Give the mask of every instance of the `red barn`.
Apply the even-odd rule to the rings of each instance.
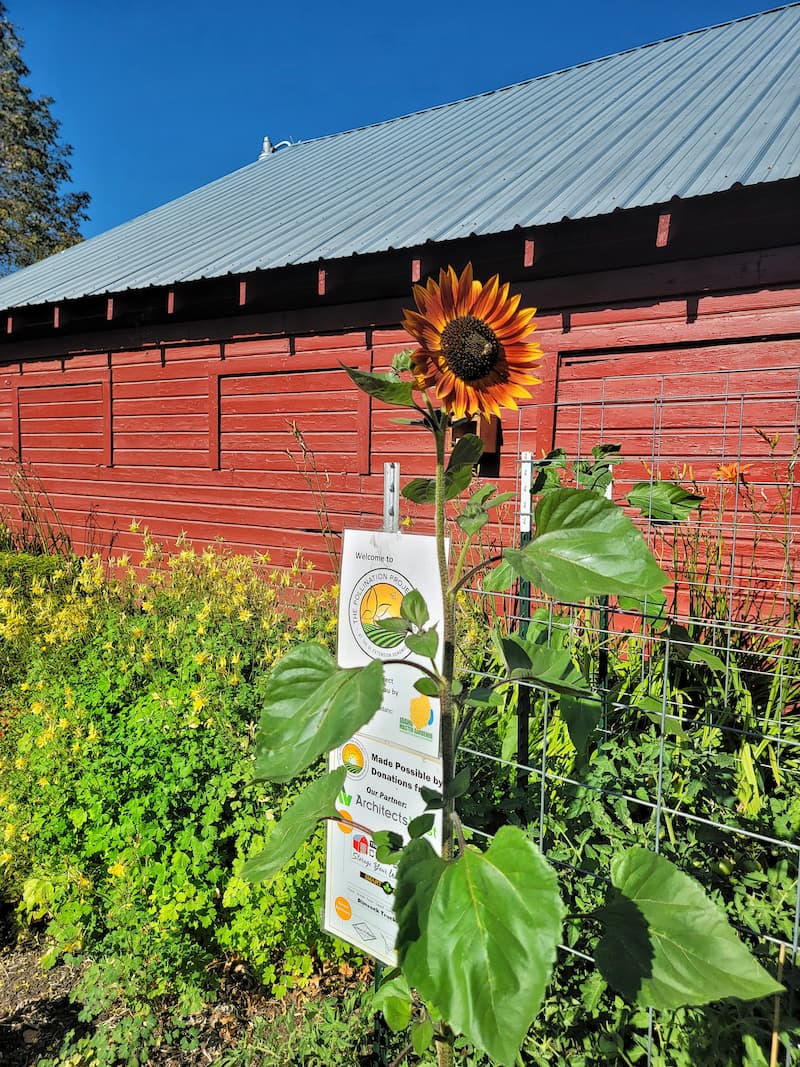
[[[498,272],[538,308],[543,380],[530,403],[504,417],[499,442],[485,469],[513,481],[523,448],[542,454],[558,443],[575,455],[604,440],[623,443],[628,481],[687,463],[698,483],[747,470],[750,482],[775,483],[775,462],[789,462],[797,433],[800,379],[800,4],[793,4],[374,126],[264,151],[257,161],[170,204],[0,280],[0,449],[10,474],[21,464],[43,486],[76,547],[132,548],[129,524],[135,518],[165,541],[184,531],[199,544],[221,536],[233,547],[264,549],[283,562],[299,548],[323,570],[328,568],[315,486],[323,494],[331,527],[380,523],[383,462],[399,459],[404,476],[428,472],[427,444],[391,422],[396,414],[354,390],[339,364],[379,369],[408,341],[398,326],[412,283],[449,264],[472,262],[478,279]],[[0,505],[19,519],[19,502],[2,479]]]

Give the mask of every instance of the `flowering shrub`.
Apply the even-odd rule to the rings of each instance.
[[[0,832],[0,887],[30,918],[47,920],[54,939],[51,960],[63,953],[94,958],[81,992],[88,1010],[100,1010],[117,994],[135,1001],[178,992],[183,1010],[190,1010],[209,989],[226,956],[238,956],[278,994],[310,973],[315,958],[334,958],[344,949],[319,933],[317,912],[322,858],[320,841],[310,841],[281,881],[259,888],[237,877],[242,857],[263,844],[268,827],[290,802],[297,787],[280,786],[266,796],[251,789],[251,742],[266,669],[279,654],[302,639],[329,643],[335,624],[336,589],[314,590],[310,572],[299,558],[289,570],[271,570],[267,561],[179,544],[169,556],[145,534],[142,566],[134,569],[124,556],[112,561],[107,571],[98,559],[65,564],[28,583],[10,582],[0,600],[0,637],[7,684],[1,699],[0,775],[3,822]]]

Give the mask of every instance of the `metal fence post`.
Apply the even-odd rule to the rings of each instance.
[[[527,789],[529,781],[529,773],[527,769],[529,751],[530,687],[521,684],[518,688],[517,729],[517,762],[522,765],[517,769],[517,784],[522,790]],[[527,451],[521,453],[520,486],[520,547],[524,548],[531,540],[532,533],[531,510],[531,496],[533,457],[532,452]],[[520,578],[517,589],[518,625],[519,634],[524,638],[527,634],[530,618],[530,581]]]

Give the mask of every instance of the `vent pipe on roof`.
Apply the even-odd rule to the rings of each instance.
[[[292,142],[288,140],[285,140],[273,145],[269,137],[270,136],[265,136],[262,143],[261,153],[258,158],[259,161],[264,160],[281,148],[291,146]]]

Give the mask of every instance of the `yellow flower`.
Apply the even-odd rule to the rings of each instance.
[[[0,852],[0,865],[6,865],[11,862],[13,858],[13,854],[5,849],[4,851]]]
[[[87,742],[92,743],[96,741],[99,737],[99,733],[96,728],[92,722],[89,727],[87,733]]]
[[[413,292],[418,311],[404,310],[403,327],[421,346],[412,353],[413,370],[419,389],[433,388],[445,411],[456,419],[476,415],[499,416],[501,406],[516,409],[516,400],[530,395],[529,387],[541,381],[530,373],[530,366],[542,357],[540,346],[526,340],[535,328],[532,321],[536,308],[519,309],[520,296],[509,297],[509,283],[501,285],[496,274],[485,284],[473,280],[472,266],[469,262],[459,277],[451,267],[440,271],[439,282],[430,278],[425,286],[415,285]]]
[[[138,532],[140,529],[140,523],[134,519],[129,525],[129,530],[132,532]]]
[[[239,621],[246,622],[250,620],[252,616],[252,612],[249,610],[244,608],[239,610],[238,617]]]
[[[50,724],[36,740],[37,747],[44,747],[47,743],[53,739],[55,735],[55,728]]]
[[[123,877],[125,873],[125,866],[122,862],[118,860],[108,868],[109,873],[114,877]]]
[[[202,650],[194,655],[193,659],[196,664],[202,666],[208,662],[210,658],[210,654],[207,650]]]
[[[199,712],[206,705],[206,701],[202,693],[199,689],[194,689],[191,691],[192,701],[192,707],[194,712]]]
[[[7,842],[13,837],[16,831],[16,826],[11,823],[7,823],[4,830],[4,840]]]

